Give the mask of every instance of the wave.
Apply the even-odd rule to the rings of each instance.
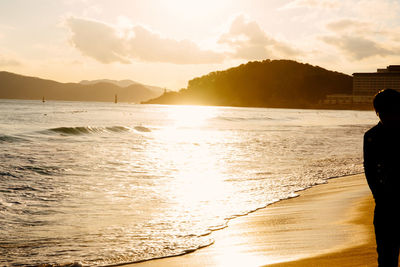
[[[143,126],[138,126],[134,127],[135,130],[141,132],[150,132],[152,131],[148,128]]]
[[[49,129],[49,131],[62,134],[69,135],[79,135],[96,133],[109,132],[120,132],[129,131],[129,128],[120,126],[108,127],[93,127],[87,126],[85,127],[61,127]]]
[[[203,237],[210,236],[213,232],[225,229],[225,228],[229,227],[229,222],[237,218],[246,216],[248,215],[267,208],[271,205],[275,203],[299,197],[301,192],[305,191],[315,186],[327,183],[329,179],[333,179],[360,174],[360,172],[354,172],[354,173],[335,176],[324,178],[322,182],[317,182],[311,185],[305,186],[303,188],[299,189],[284,197],[274,199],[257,207],[255,207],[241,213],[234,214],[224,219],[222,224],[214,226],[209,226],[205,232],[201,234],[189,234],[185,236],[189,237]],[[215,240],[213,238],[209,238],[207,243],[200,244],[194,247],[188,248],[183,248],[180,252],[168,254],[161,256],[157,256],[146,258],[140,260],[119,262],[114,263],[110,264],[103,264],[100,266],[107,267],[111,267],[130,264],[135,264],[174,257],[181,256],[191,253],[203,248],[208,247],[214,244]]]
[[[151,130],[143,126],[136,126],[133,128],[122,126],[99,127],[84,126],[86,127],[60,127],[48,129],[46,132],[59,133],[57,134],[66,135],[85,135],[89,134],[106,133],[113,133],[128,132],[134,130],[140,132],[151,132]]]
[[[64,171],[64,169],[59,167],[53,166],[16,166],[15,169],[17,171],[25,173],[29,172],[33,172],[42,175],[53,175],[58,174],[63,171]]]
[[[9,143],[20,142],[27,141],[26,139],[14,136],[4,135],[0,134],[0,143]]]
[[[4,177],[10,177],[17,178],[19,177],[14,174],[8,171],[0,171],[0,179]]]
[[[238,122],[245,121],[269,121],[276,120],[276,119],[269,117],[234,117],[222,116],[219,116],[212,118],[216,120],[231,121],[233,122],[238,121]]]
[[[216,116],[211,119],[218,120],[235,122],[250,121],[248,122],[255,121],[278,121],[280,122],[285,121],[289,122],[290,121],[295,121],[299,119],[298,117],[290,116],[283,117],[281,116],[274,117],[260,116],[243,117],[227,116]]]

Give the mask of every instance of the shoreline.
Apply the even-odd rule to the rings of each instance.
[[[160,103],[144,103],[143,101],[139,102],[125,101],[119,101],[118,104],[135,105],[144,105],[167,106],[189,106],[210,107],[233,108],[250,108],[273,109],[284,109],[317,110],[324,110],[347,111],[374,111],[371,104],[354,105],[334,104],[319,105],[301,106],[261,106],[241,105],[235,106],[219,105],[193,104],[186,103],[188,104]],[[51,99],[46,99],[45,103],[46,102],[69,102],[76,103],[74,102],[93,103],[99,103],[104,104],[106,103],[115,104],[114,101],[83,100],[73,100]],[[42,103],[42,98],[4,98],[0,98],[0,100],[21,101],[25,101],[38,102]]]
[[[228,227],[211,233],[211,237],[216,241],[211,245],[187,254],[127,264],[123,266],[141,267],[154,266],[272,266],[312,266],[310,262],[304,265],[304,260],[321,261],[324,257],[331,261],[333,256],[340,257],[341,253],[347,253],[351,250],[358,249],[362,251],[368,247],[368,262],[375,263],[374,247],[371,250],[371,239],[374,243],[373,234],[371,238],[372,217],[370,210],[373,200],[363,174],[328,179],[326,184],[317,185],[302,191],[297,192],[299,196],[274,203],[245,216],[241,216],[229,221]],[[317,265],[320,266],[356,266],[354,262],[350,265]],[[358,266],[369,266],[364,264]]]

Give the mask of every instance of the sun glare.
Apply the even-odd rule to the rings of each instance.
[[[213,152],[213,145],[209,140],[216,140],[224,138],[221,132],[216,132],[212,129],[202,127],[207,126],[207,121],[218,115],[218,109],[214,107],[196,106],[172,106],[168,108],[167,119],[171,124],[167,127],[155,133],[158,141],[168,146],[168,149],[161,151],[157,151],[157,155],[151,156],[159,158],[171,169],[176,170],[175,176],[175,190],[179,192],[178,201],[183,204],[188,205],[204,200],[210,201],[221,198],[222,194],[227,194],[229,189],[224,182],[224,166]]]
[[[207,120],[216,116],[218,112],[215,107],[195,106],[175,106],[170,109],[167,116],[173,123],[174,127],[183,128],[193,128],[205,126]]]

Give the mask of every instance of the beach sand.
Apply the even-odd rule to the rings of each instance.
[[[326,184],[319,185],[298,193],[301,196],[278,202],[248,215],[236,218],[230,221],[227,228],[212,232],[212,238],[216,241],[212,245],[185,255],[147,261],[130,265],[137,267],[160,266],[166,267],[213,266],[271,266],[275,267],[288,266],[376,266],[376,259],[375,244],[372,221],[373,217],[373,200],[365,179],[364,175],[355,175],[328,180]]]

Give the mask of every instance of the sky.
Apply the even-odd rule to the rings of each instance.
[[[400,64],[400,0],[194,0],[0,0],[0,70],[64,82],[99,79],[129,79],[146,84],[176,90],[186,87],[189,80],[217,70],[222,70],[255,60],[276,59],[290,59],[349,74],[356,72],[372,72],[389,65]]]

